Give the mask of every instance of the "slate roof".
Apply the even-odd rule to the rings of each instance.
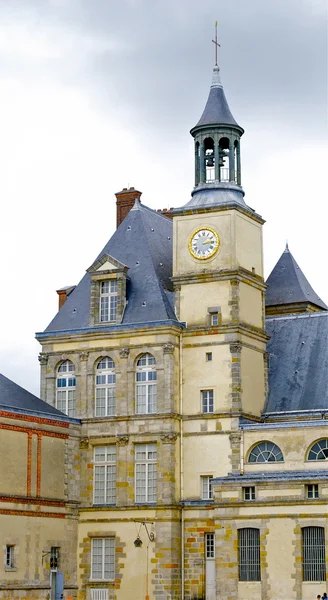
[[[97,258],[101,258],[104,254],[108,254],[129,268],[127,274],[127,303],[122,321],[122,325],[160,321],[177,320],[173,308],[174,302],[171,279],[172,271],[172,220],[149,208],[136,201],[135,205],[131,210],[99,254]],[[89,328],[90,306],[90,274],[86,273],[44,332],[51,332]]]
[[[240,483],[254,481],[258,482],[265,481],[276,481],[278,482],[284,480],[299,481],[314,480],[328,480],[328,470],[319,469],[317,470],[312,470],[277,471],[275,472],[248,472],[243,474],[237,473],[230,473],[225,477],[212,478],[212,483],[223,483],[227,482],[232,483]]]
[[[213,79],[206,105],[202,115],[196,126],[191,131],[199,127],[210,125],[219,124],[237,127],[243,131],[241,127],[236,122],[230,110],[219,76],[219,67],[215,66],[213,70]]]
[[[328,409],[328,312],[317,312],[298,315],[271,317],[266,318],[266,331],[271,338],[267,347],[269,355],[269,393],[264,413],[287,411],[297,411],[319,409]]]
[[[52,418],[56,418],[60,420],[68,420],[68,417],[58,410],[40,399],[0,373],[0,405],[2,410],[16,409],[20,412],[35,413],[41,414]]]
[[[266,306],[276,306],[297,303],[310,303],[324,310],[328,310],[327,306],[315,292],[311,286],[289,250],[288,245],[266,281],[268,287],[266,293]]]

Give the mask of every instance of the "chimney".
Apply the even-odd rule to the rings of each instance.
[[[75,289],[76,286],[67,286],[56,291],[59,297],[59,301],[58,310],[60,310],[63,305],[66,301],[71,292]]]
[[[133,187],[128,188],[123,188],[121,192],[116,193],[117,219],[117,228],[127,215],[129,211],[133,208],[136,199],[136,197],[139,201],[142,193]]]

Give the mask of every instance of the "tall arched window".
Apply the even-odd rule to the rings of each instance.
[[[136,382],[136,414],[152,414],[156,412],[156,390],[157,384],[156,385],[157,375],[155,366],[156,364],[155,358],[151,354],[147,353],[141,356],[137,361]]]
[[[314,444],[312,446],[309,452],[308,456],[308,460],[315,461],[319,461],[328,460],[328,438],[327,438],[320,440]]]
[[[116,385],[115,362],[109,357],[104,357],[98,362],[96,370],[96,389],[95,413],[96,417],[114,416],[116,411]]]
[[[251,463],[259,463],[276,462],[280,462],[284,460],[283,455],[279,447],[275,444],[269,441],[263,441],[256,445],[251,451],[249,455],[248,462]]]
[[[56,408],[71,417],[75,417],[76,399],[76,389],[75,366],[70,360],[66,360],[59,365],[57,370],[56,387]]]

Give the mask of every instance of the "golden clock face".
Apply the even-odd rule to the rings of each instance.
[[[201,260],[205,260],[210,258],[215,255],[219,248],[220,242],[219,237],[216,231],[209,227],[203,227],[196,230],[191,236],[188,244],[191,255],[197,259]]]

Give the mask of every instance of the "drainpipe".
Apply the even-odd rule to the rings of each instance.
[[[183,412],[183,373],[182,350],[182,334],[180,331],[179,363],[179,376],[180,410],[180,499],[183,503],[184,497],[184,475],[183,452],[183,422],[182,418]],[[181,600],[184,600],[184,506],[182,503],[181,516]]]
[[[244,475],[244,431],[242,426],[241,428],[240,447],[240,475]]]

